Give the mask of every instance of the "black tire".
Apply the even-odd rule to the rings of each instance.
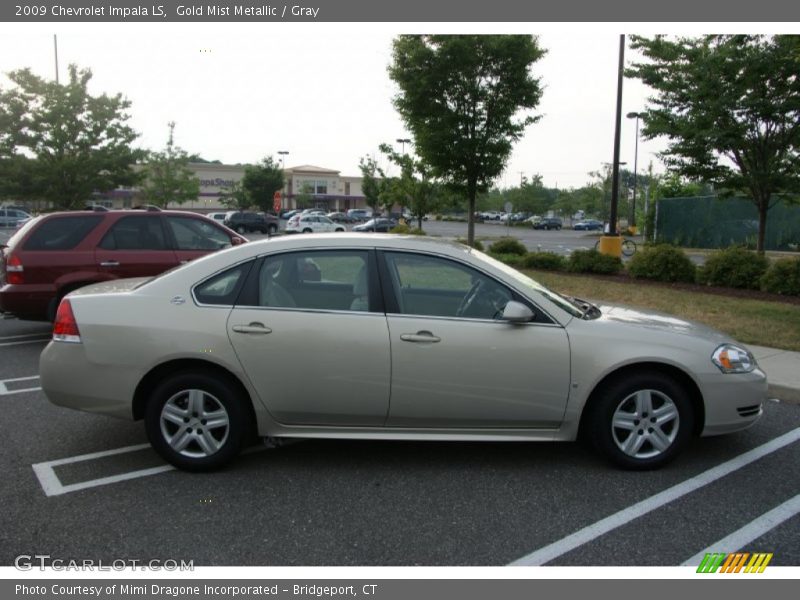
[[[267,229],[268,236],[269,235],[275,235],[277,232],[278,228],[275,224],[270,224]]]
[[[345,229],[341,227],[337,227],[335,230],[335,232],[344,232],[345,230]]]
[[[244,225],[240,225],[235,228],[236,232],[240,234],[245,234],[247,231],[246,227]]]
[[[636,251],[636,244],[631,240],[623,240],[621,248],[622,254],[627,257],[632,256]]]
[[[191,371],[186,371],[172,375],[154,390],[147,404],[145,414],[145,428],[149,441],[158,454],[168,462],[183,470],[200,472],[221,468],[232,460],[240,451],[249,433],[248,414],[242,396],[233,385],[223,379]],[[211,419],[203,419],[205,412],[214,413],[217,421],[227,420],[226,425],[206,427]],[[188,439],[182,450],[172,447]],[[193,413],[192,400],[196,402]],[[168,403],[171,408],[164,411]]]
[[[308,228],[306,228],[302,230],[302,233],[312,233],[312,229]]]
[[[660,468],[675,458],[690,440],[694,427],[694,415],[690,398],[684,387],[675,380],[661,373],[647,371],[614,380],[593,399],[587,408],[586,423],[589,437],[594,447],[615,464],[628,470],[643,470]]]

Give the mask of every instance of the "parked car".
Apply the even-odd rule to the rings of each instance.
[[[367,209],[351,209],[347,211],[347,215],[352,218],[356,221],[366,221],[372,218],[373,215],[371,210]]]
[[[297,209],[292,209],[294,210],[288,210],[284,211],[281,213],[279,218],[283,220],[287,220],[296,214],[299,214],[301,211]]]
[[[241,234],[247,233],[258,232],[271,235],[277,233],[279,226],[279,219],[273,215],[266,213],[260,213],[244,211],[232,211],[227,213],[223,223],[231,229]]]
[[[397,225],[397,220],[390,218],[378,217],[356,226],[351,229],[355,232],[382,232],[386,233]]]
[[[603,230],[603,224],[601,221],[590,219],[575,223],[573,227],[574,230],[599,231]]]
[[[223,224],[228,212],[212,212],[205,215],[206,217],[211,219],[222,224]]]
[[[286,233],[302,233],[325,232],[345,232],[345,226],[335,223],[325,215],[313,214],[304,214],[296,215],[288,220],[285,230]]]
[[[15,228],[19,222],[31,218],[31,215],[22,210],[14,208],[0,208],[0,227],[5,228]]]
[[[749,351],[727,335],[677,318],[562,296],[480,252],[440,239],[333,234],[314,236],[291,236],[251,243],[210,255],[157,278],[110,282],[82,288],[60,301],[52,339],[41,355],[39,372],[44,393],[55,405],[143,421],[151,445],[170,463],[188,470],[219,468],[234,458],[254,430],[263,438],[312,437],[407,440],[568,441],[583,437],[615,464],[632,469],[658,468],[673,459],[695,435],[711,436],[745,429],[759,420],[767,394],[767,378]]]
[[[561,218],[549,217],[548,218],[544,218],[539,221],[532,224],[533,228],[538,230],[542,229],[547,230],[556,229],[554,230],[559,230],[563,227]]]
[[[96,210],[52,213],[33,218],[13,235],[2,249],[0,260],[0,312],[31,320],[53,320],[59,300],[70,291],[91,283],[131,277],[152,276],[214,251],[246,242],[245,238],[199,214],[177,211]]]
[[[350,224],[356,222],[356,220],[343,212],[329,212],[326,216],[334,222],[337,223]]]

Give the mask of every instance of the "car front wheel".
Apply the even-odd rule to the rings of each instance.
[[[156,388],[147,405],[145,416],[145,427],[151,445],[168,462],[181,469],[193,471],[207,471],[222,467],[234,458],[240,451],[247,431],[247,414],[240,393],[225,380],[194,372],[182,372],[172,376]]]
[[[610,460],[623,468],[635,470],[655,469],[664,465],[676,457],[689,441],[694,425],[694,417],[690,400],[684,388],[673,379],[656,372],[644,373],[618,380],[601,392],[588,409],[588,413],[591,439],[596,448]]]

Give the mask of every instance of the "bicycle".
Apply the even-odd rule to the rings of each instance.
[[[632,256],[637,250],[637,243],[630,239],[626,238],[622,241],[621,251],[623,256],[628,257]],[[599,251],[600,239],[594,244],[594,249]]]

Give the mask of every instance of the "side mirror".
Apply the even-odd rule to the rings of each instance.
[[[511,323],[524,323],[532,321],[534,317],[534,314],[529,307],[519,302],[511,300],[507,303],[502,314],[502,319]]]

